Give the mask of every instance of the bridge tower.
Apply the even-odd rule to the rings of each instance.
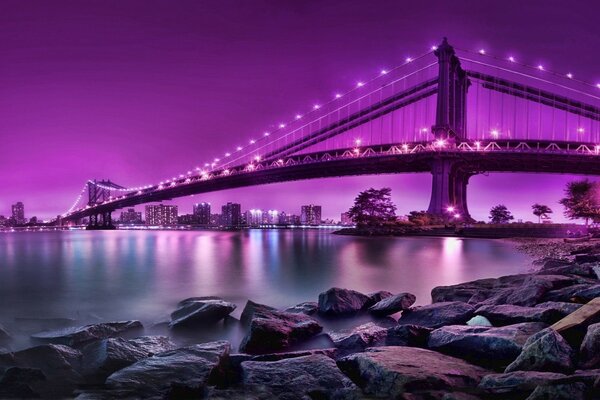
[[[468,181],[471,175],[462,169],[459,161],[443,151],[446,147],[450,149],[466,139],[466,105],[467,93],[470,83],[466,71],[462,69],[459,59],[456,55],[453,47],[449,45],[445,37],[442,42],[434,52],[438,59],[439,72],[438,77],[436,120],[431,129],[436,141],[440,141],[440,154],[431,162],[432,182],[431,198],[428,213],[451,218],[455,215],[460,215],[460,221],[471,220],[467,207],[466,197]]]
[[[103,180],[99,181],[95,180],[93,181],[89,181],[87,185],[88,195],[88,205],[91,207],[101,204],[111,198],[111,189],[120,189],[122,187],[108,180]],[[87,230],[106,229],[116,229],[112,222],[112,210],[104,210],[104,211],[90,215]]]

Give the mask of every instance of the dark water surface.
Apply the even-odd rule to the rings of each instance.
[[[434,286],[452,284],[475,279],[518,273],[530,270],[530,258],[516,251],[512,243],[496,240],[444,238],[362,238],[333,235],[327,230],[279,230],[274,229],[236,232],[204,231],[85,231],[0,233],[0,321],[6,326],[14,325],[15,318],[66,317],[82,321],[99,320],[141,319],[146,325],[165,319],[178,301],[191,296],[217,295],[236,303],[238,308],[233,315],[238,317],[247,299],[279,307],[286,307],[305,301],[316,301],[319,293],[333,286],[355,289],[365,293],[380,290],[395,292],[409,291],[417,296],[417,303],[426,304],[431,301],[430,292]]]

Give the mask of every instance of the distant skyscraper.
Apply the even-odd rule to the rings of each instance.
[[[277,225],[279,222],[279,212],[276,210],[268,210],[267,215],[266,214],[267,219],[266,223],[270,225]]]
[[[17,202],[16,204],[12,205],[12,217],[16,225],[22,225],[26,223],[24,209],[24,204],[21,202]]]
[[[197,203],[193,205],[193,213],[196,218],[196,223],[203,225],[209,225],[211,222],[211,207],[210,203],[203,202],[201,203]]]
[[[211,214],[211,218],[210,225],[217,226],[221,225],[221,214]]]
[[[168,225],[173,225],[177,224],[178,208],[174,205],[166,205],[161,204],[157,205],[145,205],[145,212],[146,224],[155,226]]]
[[[246,224],[249,226],[258,226],[262,224],[263,220],[263,211],[259,209],[252,209],[247,211],[246,212]]]
[[[237,203],[232,203],[230,202],[222,206],[221,224],[225,226],[232,227],[241,226],[241,205]]]
[[[306,205],[301,207],[301,214],[300,221],[302,225],[319,225],[321,222],[321,206],[315,205],[309,204],[311,205]]]
[[[129,208],[127,211],[121,212],[120,218],[120,222],[124,224],[140,224],[143,222],[142,219],[142,213],[140,212],[136,212],[134,208]]]

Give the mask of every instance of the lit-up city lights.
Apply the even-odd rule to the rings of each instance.
[[[491,129],[490,135],[494,138],[498,138],[500,134],[500,133],[497,129],[493,129],[492,131]]]

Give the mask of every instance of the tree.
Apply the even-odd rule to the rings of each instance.
[[[570,219],[574,219],[583,218],[587,227],[590,218],[597,219],[600,217],[600,207],[598,206],[597,185],[595,182],[591,182],[587,179],[568,182],[565,191],[565,197],[558,202],[565,207],[564,215]]]
[[[538,217],[538,223],[540,223],[542,217],[547,217],[547,214],[553,213],[553,212],[549,206],[537,203],[536,203],[532,205],[533,214]]]
[[[387,222],[391,222],[397,220],[395,215],[396,207],[391,200],[391,188],[376,189],[371,188],[359,193],[348,213],[351,219],[358,225],[366,226],[381,225]]]
[[[490,211],[490,219],[492,223],[496,224],[507,223],[514,218],[510,212],[505,205],[501,204],[493,207]]]
[[[444,224],[443,218],[439,216],[431,214],[425,211],[410,211],[408,215],[408,221],[415,225],[419,226],[423,226]]]

